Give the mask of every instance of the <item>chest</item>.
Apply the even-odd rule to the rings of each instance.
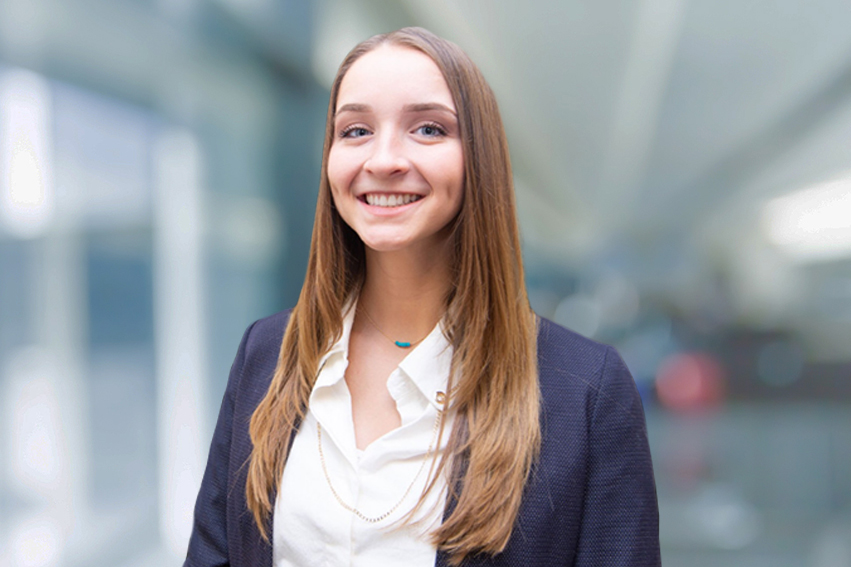
[[[550,390],[545,388],[541,419],[543,442],[540,458],[527,484],[517,524],[505,552],[495,557],[470,558],[464,565],[510,566],[515,565],[548,565],[529,558],[560,557],[559,564],[572,564],[572,559],[564,563],[564,557],[571,557],[576,548],[583,510],[588,471],[587,405],[584,396],[569,396],[570,402],[549,405],[546,394]],[[237,397],[232,432],[232,450],[229,463],[228,540],[233,565],[273,567],[273,548],[261,539],[250,515],[246,513],[244,492],[247,464],[251,448],[248,426],[252,412],[264,394],[268,385],[256,384],[242,390]],[[448,567],[447,557],[438,553],[434,565]]]

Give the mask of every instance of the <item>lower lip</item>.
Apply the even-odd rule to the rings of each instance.
[[[423,197],[407,204],[390,207],[385,207],[368,204],[365,200],[359,200],[360,203],[371,213],[378,216],[391,216],[408,210],[422,201]]]

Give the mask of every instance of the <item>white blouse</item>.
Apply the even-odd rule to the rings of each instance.
[[[446,491],[446,477],[442,474],[416,518],[424,521],[415,525],[400,526],[399,522],[414,506],[426,485],[434,453],[440,459],[451,432],[452,412],[444,417],[446,423],[439,447],[427,456],[428,449],[435,444],[435,424],[442,406],[437,400],[446,389],[453,350],[438,324],[426,338],[410,352],[388,378],[387,384],[401,418],[401,426],[377,439],[361,451],[356,448],[350,394],[344,378],[348,362],[348,346],[355,310],[352,306],[345,315],[341,337],[320,362],[320,371],[310,397],[307,415],[295,437],[275,504],[273,531],[274,567],[318,567],[327,566],[376,567],[393,566],[434,567],[437,552],[427,535],[441,522]],[[374,523],[365,521],[343,506],[334,495],[329,483],[342,501],[370,518],[380,517],[402,502],[388,517]]]

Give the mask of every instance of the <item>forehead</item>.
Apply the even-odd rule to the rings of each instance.
[[[455,106],[450,91],[440,70],[436,64],[429,56],[415,49],[392,45],[382,45],[360,57],[349,69],[341,83],[337,98],[337,109],[344,104],[364,104],[372,107],[381,106],[394,106],[420,102],[440,103],[454,110]]]

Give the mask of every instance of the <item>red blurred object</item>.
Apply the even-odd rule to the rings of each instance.
[[[666,358],[659,367],[656,380],[656,390],[659,400],[664,407],[675,411],[686,412],[704,410],[717,407],[722,403],[724,395],[725,372],[720,362],[712,355],[705,353],[680,353]]]

